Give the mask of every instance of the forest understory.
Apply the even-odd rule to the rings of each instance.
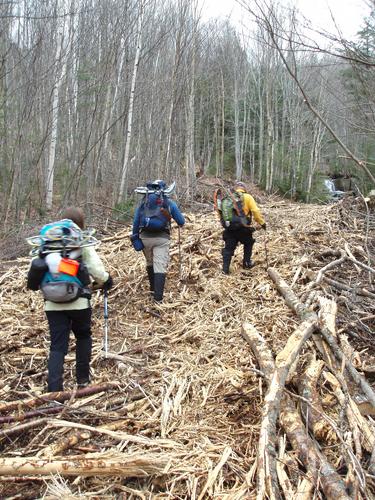
[[[242,248],[236,251],[229,277],[221,273],[221,226],[207,199],[212,198],[212,185],[202,182],[197,207],[188,213],[179,248],[177,228],[172,231],[171,262],[163,305],[153,305],[148,289],[143,256],[132,249],[129,239],[130,227],[116,227],[102,221],[99,252],[116,283],[109,296],[109,355],[105,358],[102,348],[104,326],[102,294],[97,292],[93,299],[93,335],[92,386],[76,391],[74,383],[74,341],[65,363],[65,393],[45,394],[48,347],[48,329],[41,296],[25,289],[29,258],[25,256],[0,261],[0,323],[1,327],[0,406],[0,498],[196,499],[284,498],[293,499],[330,498],[375,499],[375,356],[374,213],[361,198],[350,197],[333,204],[319,205],[298,204],[256,191],[255,196],[267,222],[267,231],[255,231],[254,269],[242,270]]]

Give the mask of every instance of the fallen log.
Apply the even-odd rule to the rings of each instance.
[[[327,327],[318,322],[319,330],[325,340],[331,348],[336,358],[342,363],[344,363],[345,367],[352,379],[361,389],[366,395],[373,406],[375,407],[375,393],[369,384],[363,376],[359,374],[357,370],[353,366],[345,357],[343,353]],[[317,321],[317,316],[314,312],[309,310],[302,304],[288,285],[279,275],[274,268],[269,268],[268,273],[287,304],[302,320],[309,318],[313,318]]]
[[[311,316],[316,321],[316,314],[312,311],[308,310],[291,289],[286,281],[282,279],[275,269],[270,267],[268,269],[268,273],[271,278],[274,282],[280,294],[281,294],[289,308],[302,320],[309,319]]]
[[[19,425],[13,426],[13,427],[2,430],[0,430],[0,438],[3,437],[9,437],[24,433],[25,432],[36,427],[40,427],[40,426],[45,424],[48,420],[48,417],[44,418],[40,418],[34,421],[29,422]]]
[[[10,415],[8,416],[0,417],[0,424],[19,422],[30,419],[36,417],[56,414],[68,409],[61,404],[57,406],[46,407],[48,408],[42,408],[14,416]]]
[[[344,483],[342,479],[306,432],[305,427],[293,401],[288,394],[284,394],[281,402],[280,413],[280,423],[299,459],[307,471],[307,477],[314,485],[317,490],[321,487],[327,499],[342,500],[349,500]],[[257,331],[253,325],[246,323],[243,326],[242,335],[249,343],[253,353],[256,358],[261,369],[265,376],[266,380],[270,381],[272,375],[275,367],[272,354],[263,338]],[[265,487],[258,484],[258,492],[265,493]],[[258,475],[260,472],[264,478],[264,473],[258,470]],[[259,493],[256,497],[260,498]]]
[[[325,420],[321,418],[324,412],[321,403],[321,399],[317,393],[316,386],[324,365],[324,361],[317,360],[313,357],[310,361],[298,386],[299,392],[302,397],[311,402],[311,406],[302,400],[301,405],[301,413],[309,429],[318,440],[322,439],[327,440],[331,432],[330,428]]]
[[[161,454],[132,454],[128,455],[124,454],[108,454],[98,453],[76,456],[72,456],[66,459],[55,460],[45,459],[36,459],[32,457],[0,458],[0,476],[5,476],[9,475],[14,476],[39,475],[48,476],[52,474],[59,474],[63,476],[110,476],[133,477],[145,477],[157,474],[162,474],[169,462],[171,457]]]
[[[309,476],[318,490],[320,484],[327,499],[338,500],[349,500],[350,498],[346,490],[345,483],[324,455],[318,448],[315,442],[310,438],[306,432],[305,426],[299,414],[293,401],[288,397],[284,397],[281,404],[280,419],[280,423],[287,435],[289,440],[299,459],[308,468]]]
[[[375,407],[375,394],[373,390],[367,381],[355,368],[346,358],[344,354],[341,350],[336,341],[330,333],[327,328],[320,328],[321,333],[324,339],[331,348],[335,356],[340,362],[344,364],[345,368],[348,372],[353,380],[361,389],[367,397],[369,402]]]
[[[73,398],[81,398],[101,392],[107,391],[119,386],[118,383],[103,383],[105,384],[93,385],[73,391],[53,392],[44,394],[33,399],[21,400],[0,404],[0,412],[8,412],[16,409],[20,410],[24,407],[33,408],[40,406],[48,402],[54,401],[62,403]]]
[[[349,395],[345,395],[340,388],[340,384],[336,377],[330,373],[324,372],[324,376],[331,386],[337,399],[342,407],[346,409],[348,420],[352,430],[355,441],[360,441],[356,444],[357,454],[361,455],[361,445],[370,453],[375,449],[375,434],[372,428],[367,421],[361,414],[357,405]]]
[[[276,444],[276,424],[280,409],[280,403],[288,373],[290,368],[296,359],[305,342],[311,335],[315,328],[315,322],[310,319],[302,323],[289,338],[287,343],[283,350],[279,353],[276,359],[276,366],[269,384],[268,391],[265,398],[263,407],[258,450],[258,457],[259,473],[258,477],[260,485],[268,483],[267,490],[269,493],[270,497],[279,498],[277,491]],[[261,485],[258,492],[259,498],[263,498],[265,493],[261,491],[262,487]]]
[[[368,291],[367,289],[363,288],[354,288],[349,286],[345,284],[324,276],[323,279],[326,283],[340,290],[348,291],[355,295],[359,295],[364,296],[368,298],[375,299],[375,294]]]
[[[346,260],[346,256],[345,256],[343,251],[340,252],[341,256],[340,258],[327,264],[327,265],[320,269],[316,276],[314,280],[310,283],[308,288],[311,288],[319,284],[322,280],[324,276],[325,272],[326,272],[340,265]]]
[[[266,379],[270,379],[272,375],[275,368],[275,364],[273,356],[265,340],[259,333],[255,327],[250,323],[244,323],[242,326],[241,335],[248,343],[251,347],[251,349],[257,361],[261,371],[264,375]]]

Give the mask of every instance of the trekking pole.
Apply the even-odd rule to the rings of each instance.
[[[103,349],[105,354],[105,358],[107,358],[108,352],[108,291],[106,288],[104,291],[104,330]]]
[[[178,242],[179,260],[179,278],[180,282],[182,278],[182,265],[181,248],[181,229],[179,225],[178,227]]]
[[[266,271],[267,270],[269,266],[268,255],[268,238],[267,231],[265,231],[266,235],[265,233],[264,245],[265,251],[266,267]]]

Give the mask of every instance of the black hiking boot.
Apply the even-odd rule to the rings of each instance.
[[[243,269],[249,269],[253,268],[255,264],[254,263],[254,262],[250,260],[251,261],[245,262],[244,260],[243,265]]]
[[[154,292],[154,271],[153,266],[147,266],[146,269],[149,281],[150,287],[150,291],[153,292]]]
[[[86,337],[81,337],[77,338],[76,343],[76,378],[78,386],[82,384],[88,385],[90,381],[90,365],[92,346],[92,339],[90,335]]]
[[[47,392],[58,392],[63,391],[63,374],[64,360],[65,356],[63,352],[55,351],[50,351],[48,363],[48,385]]]
[[[223,255],[223,265],[222,270],[223,274],[228,275],[230,274],[229,269],[230,269],[231,257],[227,255]]]
[[[89,386],[90,384],[90,379],[86,379],[88,380],[81,380],[77,381],[77,387],[78,389],[82,389]]]
[[[166,277],[166,273],[155,273],[154,276],[154,300],[159,303],[162,302],[164,293],[164,289]]]

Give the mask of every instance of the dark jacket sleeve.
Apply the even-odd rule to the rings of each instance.
[[[27,288],[34,291],[38,290],[41,284],[45,274],[48,269],[48,267],[44,259],[40,258],[36,258],[32,260],[28,273],[27,278]]]
[[[141,209],[140,205],[136,210],[134,215],[133,222],[132,233],[133,235],[137,235],[139,234],[140,226],[140,207]]]
[[[169,200],[169,207],[171,215],[176,222],[179,226],[183,226],[185,224],[185,220],[184,217],[178,207],[176,203],[171,200]]]

